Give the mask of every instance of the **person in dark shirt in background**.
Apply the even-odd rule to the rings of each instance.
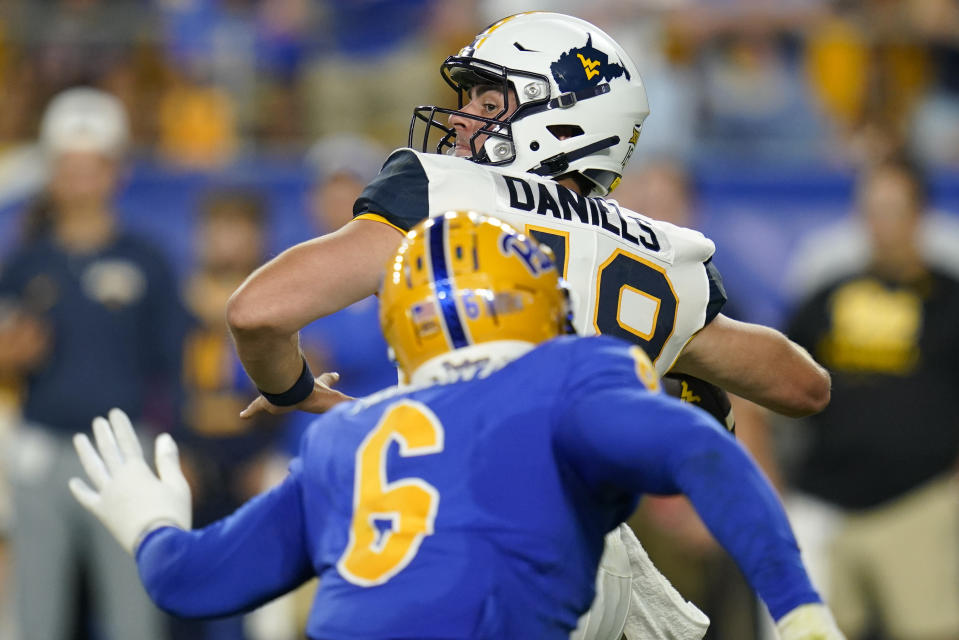
[[[790,512],[801,546],[810,558],[827,557],[825,566],[810,568],[836,614],[837,622],[851,640],[879,632],[899,640],[959,638],[959,484],[956,472],[959,455],[959,424],[954,403],[959,382],[959,281],[924,262],[916,237],[927,201],[922,175],[909,161],[893,157],[866,170],[859,183],[858,206],[872,252],[868,267],[832,281],[802,302],[791,318],[789,335],[832,371],[832,402],[819,414],[808,419],[809,448],[798,462],[794,483],[800,494],[790,499]]]
[[[128,130],[125,109],[114,96],[89,88],[73,88],[57,96],[46,110],[41,127],[41,144],[49,160],[50,178],[43,198],[48,206],[37,213],[31,239],[14,252],[0,271],[0,303],[6,322],[0,322],[0,337],[26,336],[22,349],[0,351],[0,370],[24,380],[23,422],[5,469],[10,475],[14,502],[13,543],[18,620],[22,640],[62,640],[87,627],[77,623],[80,584],[87,585],[93,615],[89,628],[106,640],[152,640],[164,637],[162,615],[150,602],[139,583],[135,567],[91,518],[73,503],[63,483],[79,470],[71,451],[70,435],[108,407],[119,404],[138,422],[148,410],[173,421],[185,316],[171,268],[155,246],[120,229],[112,203],[121,177]]]
[[[247,421],[238,415],[256,391],[243,371],[224,320],[226,302],[233,291],[262,261],[266,253],[267,205],[264,194],[252,188],[218,186],[210,189],[201,198],[194,237],[197,265],[185,281],[185,302],[195,321],[187,335],[184,347],[184,393],[182,445],[185,471],[194,495],[194,522],[202,527],[230,513],[246,500],[261,491],[266,483],[267,464],[281,435],[280,426],[289,418],[260,414]],[[243,616],[238,615],[209,621],[175,620],[172,625],[174,637],[195,640],[241,640],[245,637]]]
[[[256,191],[236,188],[215,188],[203,196],[196,233],[197,268],[186,278],[185,301],[196,322],[187,335],[184,350],[184,447],[190,452],[193,486],[196,499],[196,519],[208,523],[231,512],[246,499],[260,490],[260,482],[241,471],[267,451],[276,437],[276,419],[245,421],[238,416],[255,390],[246,377],[237,357],[225,323],[225,304],[232,292],[263,259],[265,252],[266,205],[263,196]]]

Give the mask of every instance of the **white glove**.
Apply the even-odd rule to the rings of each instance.
[[[74,477],[69,482],[69,487],[75,498],[101,521],[126,551],[132,555],[149,532],[163,526],[173,526],[186,530],[191,530],[192,517],[190,488],[180,468],[177,446],[169,434],[161,434],[155,441],[155,459],[159,477],[148,467],[138,440],[128,417],[122,410],[114,408],[109,413],[109,422],[101,417],[95,418],[92,423],[97,449],[93,447],[86,434],[74,435],[74,444],[85,472],[96,489],[92,489],[81,479]]]
[[[800,605],[781,618],[776,625],[781,640],[845,640],[845,636],[838,628],[829,609],[824,604],[818,603]]]

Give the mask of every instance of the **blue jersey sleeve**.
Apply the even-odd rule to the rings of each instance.
[[[659,393],[648,391],[640,382],[636,371],[643,366],[626,345],[588,343],[609,338],[583,340],[580,353],[569,359],[576,363],[568,380],[561,411],[557,417],[557,450],[600,499],[616,491],[631,493],[686,494],[713,535],[731,555],[776,619],[800,604],[819,601],[802,564],[796,542],[783,509],[772,488],[748,454],[705,413]]]
[[[429,216],[428,178],[416,153],[408,149],[401,149],[394,152],[387,160],[377,177],[367,185],[354,205],[354,218],[376,219],[389,224],[405,232]]]
[[[164,610],[182,617],[205,617],[227,615],[251,609],[295,588],[314,575],[305,538],[298,463],[294,461],[290,475],[280,486],[251,500],[230,516],[202,529],[189,532],[169,527],[158,529],[146,538],[137,551],[137,562],[142,582],[153,601]]]

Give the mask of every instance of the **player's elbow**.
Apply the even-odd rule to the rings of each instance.
[[[790,417],[798,418],[808,416],[822,411],[828,404],[831,398],[831,378],[827,370],[817,364],[803,376],[802,380],[793,386],[790,400],[781,412]]]
[[[236,336],[254,335],[278,331],[273,316],[269,311],[271,307],[255,291],[244,284],[233,293],[229,299],[226,308],[226,319],[231,332]]]
[[[191,599],[174,590],[162,588],[158,582],[148,582],[144,581],[144,587],[149,597],[157,607],[166,613],[181,618],[195,618],[202,617],[189,606]]]
[[[767,379],[779,380],[773,386],[780,396],[779,406],[770,408],[789,417],[798,418],[814,414],[824,409],[829,404],[831,393],[831,378],[829,372],[814,359],[804,348],[790,340],[785,336],[771,330],[771,334],[779,344],[777,348],[771,348],[768,352],[767,360],[773,364],[767,369],[767,373],[778,372],[773,376],[767,375]]]
[[[182,586],[190,581],[183,580],[182,567],[190,563],[183,563],[186,547],[185,543],[186,537],[179,533],[159,533],[146,546],[138,551],[137,557],[138,571],[145,591],[157,607],[170,614],[179,617],[197,617],[197,612],[190,606],[193,600],[190,593]]]
[[[815,381],[812,385],[808,395],[810,414],[822,411],[829,404],[831,397],[831,376],[825,368],[819,367],[818,374]]]

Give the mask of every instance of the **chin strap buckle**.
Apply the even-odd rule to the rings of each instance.
[[[552,176],[560,174],[564,172],[568,169],[570,163],[566,153],[560,153],[543,160],[532,172],[538,175],[548,176]]]
[[[556,100],[556,107],[563,109],[569,108],[573,106],[577,103],[578,99],[576,93],[572,92],[570,92],[559,95]]]

